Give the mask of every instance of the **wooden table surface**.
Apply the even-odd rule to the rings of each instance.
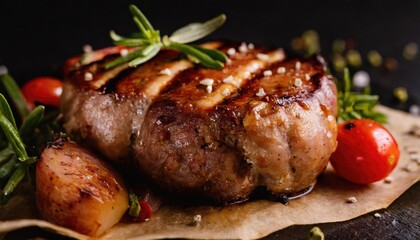
[[[336,223],[328,223],[312,225],[302,225],[292,226],[272,234],[263,239],[268,240],[308,239],[309,231],[316,226],[320,227],[328,240],[338,239],[342,240],[367,239],[395,240],[399,239],[404,240],[420,240],[420,183],[418,182],[409,189],[386,209],[368,213],[352,220]],[[378,213],[382,216],[379,218],[374,217],[374,213]]]

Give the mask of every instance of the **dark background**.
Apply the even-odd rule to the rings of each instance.
[[[0,65],[6,65],[11,73],[21,84],[34,77],[45,75],[61,77],[61,66],[66,59],[75,55],[81,54],[83,45],[89,44],[95,49],[113,45],[107,33],[112,29],[121,34],[127,34],[136,30],[128,10],[128,3],[135,3],[148,17],[154,26],[164,34],[169,34],[176,29],[193,21],[204,21],[221,13],[227,14],[228,19],[225,25],[207,39],[218,39],[223,38],[264,44],[290,49],[291,39],[301,35],[304,30],[311,29],[318,31],[321,41],[322,54],[328,59],[331,55],[331,44],[337,38],[354,40],[355,46],[362,54],[364,62],[362,68],[371,74],[373,91],[380,95],[382,104],[405,110],[413,104],[420,105],[420,54],[413,62],[403,58],[402,53],[403,47],[411,41],[420,45],[420,1],[411,0],[403,1],[352,1],[348,0],[338,1],[202,1],[197,0],[147,1],[106,0],[98,1],[81,0],[65,1],[34,1],[0,0]],[[321,228],[326,232],[328,239],[418,239],[420,232],[418,222],[419,216],[419,183],[388,209],[381,212],[383,217],[380,221],[369,214],[344,223],[332,224],[322,224]],[[399,67],[395,72],[389,73],[370,67],[366,62],[366,55],[369,50],[378,50],[384,58],[393,57],[398,61]],[[268,239],[288,239],[305,238],[311,226],[295,226],[272,235]],[[403,86],[409,90],[409,102],[400,105],[392,96],[393,88]],[[396,224],[390,224],[396,219]]]
[[[413,62],[402,58],[403,47],[411,41],[420,45],[420,0],[396,1],[383,1],[379,0],[365,1],[238,1],[208,1],[188,0],[166,1],[139,1],[111,0],[93,1],[85,0],[59,1],[12,1],[0,0],[0,65],[6,65],[14,77],[21,83],[40,75],[61,76],[61,65],[67,58],[82,53],[82,46],[89,43],[95,49],[113,45],[107,33],[112,29],[124,35],[137,30],[128,11],[128,3],[134,3],[140,7],[156,28],[164,34],[169,34],[176,29],[193,21],[204,21],[221,13],[226,13],[229,19],[224,26],[208,39],[226,38],[242,41],[260,43],[289,49],[292,38],[301,35],[304,30],[311,29],[318,31],[322,46],[322,54],[329,59],[331,55],[331,43],[337,38],[354,40],[356,48],[362,53],[364,64],[362,68],[371,74],[373,91],[380,94],[382,104],[405,110],[413,104],[420,104],[420,55]],[[398,60],[399,66],[395,73],[385,73],[381,70],[369,67],[366,60],[366,55],[369,50],[378,50],[384,58],[392,57]],[[392,94],[393,88],[402,86],[408,89],[410,98],[406,104],[398,104]]]

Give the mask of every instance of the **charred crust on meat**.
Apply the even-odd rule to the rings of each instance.
[[[53,138],[55,140],[47,142],[46,147],[49,148],[57,149],[61,149],[65,142],[69,141],[69,140],[68,136],[64,133],[60,132],[61,133],[56,133]]]
[[[104,74],[105,70],[102,66],[118,56],[109,56],[100,61],[76,69],[67,74],[63,85],[69,97],[62,105],[74,111],[64,111],[64,126],[74,139],[80,140],[106,157],[116,165],[125,165],[161,190],[179,196],[209,199],[222,205],[247,199],[256,188],[263,187],[274,194],[289,194],[303,189],[318,176],[325,167],[330,154],[336,149],[336,139],[325,137],[325,131],[336,132],[336,120],[328,121],[326,117],[336,115],[336,90],[333,79],[325,70],[325,62],[317,56],[305,59],[297,57],[277,58],[270,63],[258,57],[260,53],[267,55],[277,51],[264,48],[257,47],[251,51],[230,56],[231,64],[227,64],[223,70],[207,69],[191,64],[165,79],[156,78],[161,70],[169,66],[179,66],[182,60],[177,52],[163,50],[153,59],[138,67],[124,70],[96,89],[83,79],[84,73]],[[230,48],[238,49],[240,43],[222,42],[217,49],[225,52]],[[199,82],[207,77],[213,79],[212,92],[207,92]],[[104,102],[108,103],[97,109],[93,107]],[[264,89],[264,95],[257,94],[260,89]],[[286,167],[293,160],[293,168]],[[263,71],[271,71],[269,75],[265,76]],[[300,63],[296,69],[296,62]]]
[[[285,205],[288,205],[289,203],[289,197],[285,194],[272,194],[272,196],[273,200],[281,203]]]

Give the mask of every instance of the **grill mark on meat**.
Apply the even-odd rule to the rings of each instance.
[[[238,51],[239,43],[223,42],[210,42],[205,47],[217,48],[225,53],[231,48],[237,49],[236,53],[229,56],[230,62],[221,70],[209,69],[196,66],[180,58],[178,53],[170,50],[163,50],[153,59],[138,67],[125,70],[99,90],[89,91],[77,93],[80,87],[71,73],[64,86],[73,85],[69,90],[79,98],[72,108],[77,109],[76,105],[91,106],[98,104],[101,98],[111,101],[90,113],[85,106],[83,114],[74,109],[75,116],[64,116],[65,126],[68,131],[83,132],[80,137],[117,164],[123,163],[163,189],[173,193],[210,198],[221,203],[243,200],[258,186],[265,186],[273,193],[295,192],[308,186],[324,168],[329,155],[335,148],[336,122],[326,118],[336,114],[336,96],[334,82],[325,73],[323,63],[314,58],[306,60],[294,58],[283,61],[284,56],[280,50],[271,51],[259,47],[243,52]],[[102,61],[81,68],[79,77],[90,68],[99,67],[115,58],[111,56]],[[214,79],[213,91],[208,93],[205,86],[199,82],[206,78]],[[110,126],[106,128],[95,128],[95,132],[87,133],[87,126]],[[165,68],[171,69],[172,77],[159,74]],[[231,75],[237,81],[233,84],[222,81]],[[331,136],[327,138],[326,131],[333,131]],[[103,129],[105,133],[97,134],[97,129]],[[78,118],[87,118],[79,124]],[[116,153],[111,149],[124,149]],[[264,94],[257,94],[262,87]],[[245,76],[245,71],[250,71],[249,76]],[[120,138],[127,135],[127,141]]]
[[[117,89],[116,88],[117,84],[124,79],[130,74],[132,73],[132,69],[128,68],[119,73],[112,79],[111,79],[104,85],[99,89],[99,91],[105,94],[113,94],[115,93]]]
[[[263,60],[258,59],[258,54],[262,54],[255,51],[255,54],[252,59],[245,63],[241,62],[238,63],[238,67],[233,67],[227,66],[223,72],[221,79],[217,79],[217,84],[212,86],[215,90],[212,92],[204,95],[204,97],[196,101],[196,105],[200,108],[204,109],[208,109],[213,108],[223,101],[225,99],[239,91],[246,83],[252,80],[254,75],[262,71],[271,64],[283,60],[285,56],[282,50],[277,50],[266,53],[267,59]],[[223,82],[223,80],[229,78],[230,78],[230,82],[228,83]],[[237,62],[232,62],[231,66],[235,66]]]
[[[188,69],[179,74],[166,89],[162,91],[160,98],[166,98],[174,100],[181,103],[185,108],[190,110],[199,109],[207,111],[215,107],[224,100],[233,96],[241,90],[241,86],[252,80],[254,76],[262,71],[273,63],[284,59],[284,53],[281,49],[269,52],[264,49],[259,48],[243,53],[238,53],[230,58],[230,63],[225,65],[225,67],[222,71],[213,69],[201,68],[194,68]],[[199,82],[207,77],[214,80],[212,86],[214,90],[212,93],[208,93],[205,86]],[[258,54],[263,54],[267,56],[267,60],[262,60],[258,59]],[[227,44],[221,51],[226,52],[233,46]],[[223,82],[223,80],[230,77],[232,75],[233,81],[229,83]]]
[[[154,99],[161,93],[163,89],[167,88],[172,85],[177,76],[182,73],[193,67],[193,64],[189,61],[184,59],[180,59],[180,53],[172,50],[163,50],[156,57],[135,69],[131,74],[121,81],[117,83],[116,92],[121,95],[133,94],[134,89],[134,94],[141,95],[149,99]],[[221,42],[211,42],[200,45],[210,49],[216,49],[223,45]],[[163,73],[164,70],[169,71],[167,74]]]
[[[251,101],[264,101],[273,104],[283,105],[295,101],[299,101],[301,106],[303,106],[303,101],[312,96],[312,93],[318,89],[321,75],[319,73],[320,68],[316,66],[315,61],[303,61],[301,64],[301,71],[296,71],[294,67],[298,59],[294,59],[290,60],[276,62],[265,69],[272,72],[272,76],[263,76],[262,71],[252,81],[248,81],[239,91],[237,95],[224,101],[223,105],[231,105],[242,106]],[[293,85],[296,78],[300,78],[302,81],[302,85],[298,86]],[[265,95],[261,96],[256,95],[260,88],[264,89]],[[287,69],[285,73],[278,73],[277,69],[282,67]],[[309,74],[310,78],[306,80],[305,75]],[[308,111],[308,105],[303,107]]]
[[[193,66],[189,61],[179,59],[180,54],[177,52],[169,50],[165,51],[161,51],[156,57],[140,66],[134,68],[126,78],[116,83],[116,92],[120,95],[140,95],[150,99],[152,99],[158,95],[160,91],[176,77],[178,73],[183,71]],[[160,72],[167,68],[171,70],[171,75],[164,75]]]

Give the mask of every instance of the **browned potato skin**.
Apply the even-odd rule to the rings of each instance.
[[[96,157],[93,153],[71,141],[58,140],[43,151],[36,165],[36,194],[38,207],[43,218],[54,223],[74,230],[81,233],[92,236],[98,236],[118,222],[127,210],[128,206],[128,194],[123,182],[117,173],[107,165]]]

